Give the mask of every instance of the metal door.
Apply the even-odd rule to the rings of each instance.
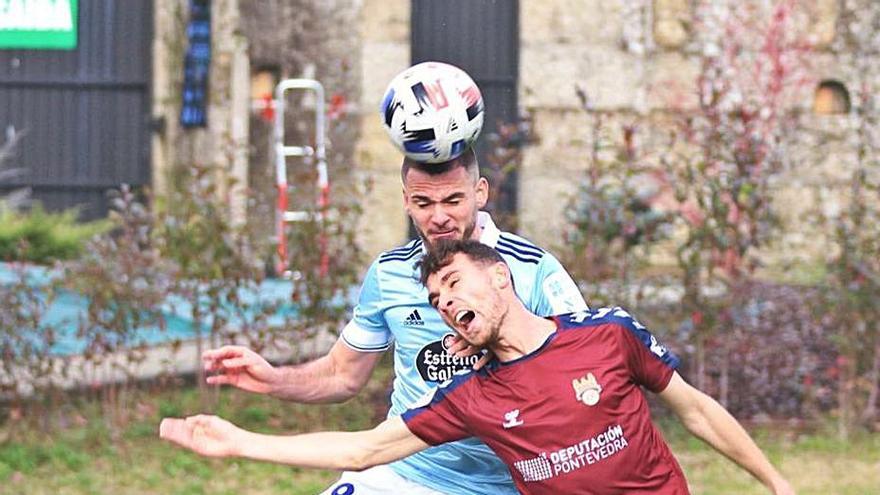
[[[0,140],[16,132],[20,137],[13,165],[27,169],[25,175],[0,185],[1,190],[31,186],[34,199],[41,201],[50,211],[80,205],[82,218],[95,218],[105,215],[107,210],[106,190],[125,182],[136,187],[150,183],[150,92],[153,4],[152,0],[78,0],[77,46],[71,50],[0,49]]]

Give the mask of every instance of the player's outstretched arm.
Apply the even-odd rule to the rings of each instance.
[[[695,435],[748,471],[777,495],[791,495],[795,493],[791,486],[773,466],[737,420],[716,401],[687,383],[675,372],[668,386],[659,395],[673,410],[688,430]]]
[[[282,399],[306,403],[321,403],[342,402],[356,395],[369,379],[383,353],[356,352],[341,341],[337,341],[327,355],[300,365],[280,367],[274,367],[258,354],[245,347],[232,345],[205,351],[202,356],[205,372],[212,373],[207,379],[208,384],[226,384],[251,392],[271,395]]]
[[[242,429],[216,416],[200,415],[183,419],[175,418],[164,418],[160,424],[160,437],[202,455],[210,457],[239,457],[309,468],[344,470],[362,470],[375,465],[384,464],[400,459],[427,448],[428,444],[412,434],[400,417],[390,418],[373,429],[355,432],[323,432],[286,436],[259,434]]]

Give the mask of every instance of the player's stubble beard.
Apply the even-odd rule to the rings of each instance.
[[[481,339],[467,342],[473,346],[480,348],[490,348],[499,343],[501,328],[503,327],[509,308],[505,303],[502,297],[498,293],[494,293],[491,306],[492,310],[490,314],[485,315],[487,329],[483,335],[478,335]]]
[[[474,234],[477,226],[476,219],[476,213],[465,227],[462,237],[456,237],[455,240],[469,239],[472,240],[479,240],[474,238]],[[433,244],[423,230],[419,228],[416,222],[412,220],[412,223],[417,233],[422,240],[428,250],[433,249]]]

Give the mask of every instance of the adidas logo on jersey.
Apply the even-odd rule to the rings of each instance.
[[[412,311],[408,317],[403,321],[403,325],[408,326],[423,326],[424,322],[419,313],[417,309]]]

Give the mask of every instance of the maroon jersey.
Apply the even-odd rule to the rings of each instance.
[[[678,365],[678,359],[655,339],[648,330],[620,308],[603,308],[554,317],[558,329],[540,348],[530,354],[506,363],[493,363],[481,371],[458,376],[447,385],[437,390],[429,404],[403,413],[403,419],[413,433],[431,446],[476,435],[507,464],[519,491],[528,494],[619,494],[626,493],[689,494],[683,472],[660,434],[651,421],[649,409],[641,387],[656,392],[664,391]]]

